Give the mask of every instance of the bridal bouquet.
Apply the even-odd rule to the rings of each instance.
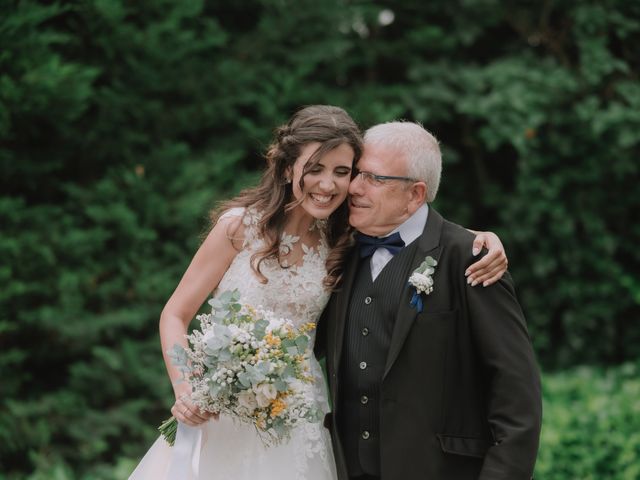
[[[307,333],[316,326],[313,322],[296,329],[290,320],[276,317],[272,312],[240,303],[240,294],[235,290],[223,294],[209,301],[213,313],[196,316],[200,323],[200,329],[187,336],[189,346],[185,348],[176,345],[170,355],[173,363],[179,367],[192,388],[191,400],[203,411],[227,414],[240,421],[254,425],[265,445],[274,445],[289,437],[290,428],[303,421],[314,422],[320,421],[321,413],[304,394],[304,385],[313,381],[308,370],[309,340]],[[175,440],[177,420],[173,416],[158,428],[172,446]]]

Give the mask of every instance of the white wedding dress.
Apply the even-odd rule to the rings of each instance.
[[[291,439],[277,446],[265,447],[252,426],[233,421],[230,417],[221,415],[219,420],[212,420],[197,428],[180,425],[175,447],[170,447],[162,436],[157,440],[128,479],[133,480],[332,480],[337,478],[329,431],[320,423],[303,423],[292,431]],[[264,244],[257,234],[258,213],[252,209],[235,208],[227,212],[223,216],[242,216],[245,227],[244,247],[234,259],[214,294],[229,290],[238,289],[241,295],[241,302],[271,310],[279,316],[290,319],[298,326],[308,322],[316,322],[330,295],[323,286],[322,281],[326,273],[325,265],[328,249],[323,239],[315,248],[301,244],[304,254],[302,264],[282,269],[276,261],[263,261],[260,269],[269,281],[262,284],[250,267],[250,256]],[[305,393],[325,414],[329,409],[325,384],[318,361],[312,356],[310,368],[316,380]],[[283,235],[280,249],[291,249],[298,240],[297,236]],[[308,332],[314,341],[316,332]]]

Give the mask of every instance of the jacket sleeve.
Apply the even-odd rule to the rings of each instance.
[[[517,300],[511,277],[507,272],[499,282],[487,288],[465,286],[466,306],[471,332],[487,383],[487,417],[494,440],[485,457],[479,480],[528,480],[532,477],[538,448],[542,416],[542,409],[540,377],[523,312]]]

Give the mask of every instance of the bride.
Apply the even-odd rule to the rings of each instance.
[[[276,130],[276,135],[266,154],[267,168],[259,184],[223,205],[214,226],[199,249],[161,314],[160,333],[164,358],[175,396],[171,412],[180,424],[175,445],[171,448],[162,437],[157,440],[131,475],[129,480],[193,480],[197,479],[252,480],[268,479],[291,480],[332,480],[337,478],[329,433],[321,423],[305,423],[293,429],[290,440],[269,448],[264,446],[253,426],[235,422],[230,418],[202,412],[190,400],[191,388],[166,354],[177,344],[186,346],[185,336],[190,322],[208,295],[238,288],[242,302],[272,310],[277,316],[291,319],[296,326],[316,321],[341,277],[343,260],[351,245],[352,231],[348,224],[346,197],[354,166],[362,153],[362,141],[358,127],[344,110],[330,106],[310,106],[298,111],[287,123]],[[504,271],[504,263],[494,261],[503,255],[502,245],[494,234],[479,234],[490,250],[474,274],[476,279],[494,278]],[[316,381],[304,393],[326,414],[329,410],[326,388],[318,361],[312,356],[310,369]]]

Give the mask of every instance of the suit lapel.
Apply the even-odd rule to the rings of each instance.
[[[329,340],[333,343],[329,348],[333,347],[333,359],[336,372],[339,368],[343,347],[344,333],[348,312],[350,298],[354,281],[358,270],[359,256],[356,246],[350,252],[350,257],[346,262],[342,284],[339,291],[336,295],[334,310],[331,312],[334,320],[335,330]]]
[[[417,310],[410,306],[410,300],[412,293],[408,281],[404,285],[398,287],[403,288],[387,357],[383,378],[385,377],[398,356],[401,350],[405,340],[417,315]],[[430,206],[427,222],[421,236],[417,241],[419,242],[413,257],[410,262],[409,268],[407,271],[407,281],[410,273],[417,268],[424,260],[426,256],[431,256],[438,262],[441,250],[440,245],[440,239],[443,222],[442,216]]]

